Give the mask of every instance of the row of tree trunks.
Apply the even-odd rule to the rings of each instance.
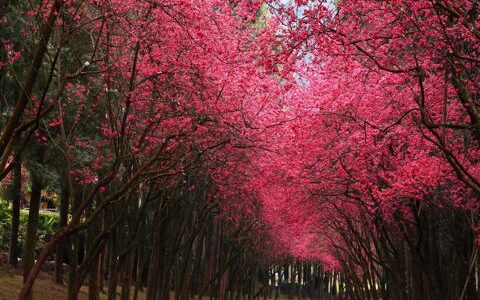
[[[139,293],[145,293],[148,299],[168,299],[171,292],[177,300],[189,299],[195,296],[212,299],[245,299],[262,298],[278,299],[282,294],[291,299],[321,298],[326,295],[340,296],[347,295],[355,299],[437,299],[444,296],[448,299],[478,299],[480,274],[478,250],[473,246],[474,234],[467,224],[472,222],[472,217],[459,210],[445,216],[438,208],[412,206],[412,211],[418,212],[410,227],[401,222],[395,224],[375,223],[375,233],[351,221],[342,237],[347,248],[338,249],[342,272],[325,272],[316,263],[287,260],[266,266],[259,265],[259,261],[251,258],[253,253],[237,238],[252,233],[216,217],[216,206],[205,201],[205,193],[201,191],[191,194],[185,193],[185,186],[164,190],[151,186],[140,192],[129,192],[107,208],[104,214],[98,214],[85,229],[58,244],[55,253],[55,282],[63,283],[64,275],[68,275],[69,299],[76,299],[81,284],[89,284],[90,299],[98,299],[101,291],[106,291],[109,299],[139,297]],[[32,172],[29,219],[22,259],[25,275],[29,272],[35,258],[35,253],[39,206],[43,182],[38,173]],[[73,215],[85,191],[72,189],[66,182],[62,187],[60,206],[60,228],[67,224],[69,210]],[[11,245],[18,241],[21,176],[21,164],[14,168],[12,187],[13,211]],[[16,265],[18,252],[11,246],[9,260],[12,265]],[[398,231],[400,236],[393,240],[386,232]],[[40,146],[37,160],[41,162],[43,154]],[[65,262],[68,266],[68,274],[63,274]],[[359,222],[369,223],[367,217]],[[93,206],[86,215],[93,214]],[[99,196],[97,203],[103,202]]]
[[[56,266],[54,274],[57,283],[63,283],[66,275],[68,286],[68,299],[77,299],[80,287],[86,284],[89,290],[89,299],[99,299],[103,290],[109,299],[138,299],[140,293],[144,293],[147,299],[170,299],[171,295],[180,300],[189,299],[194,297],[214,299],[251,299],[258,294],[255,277],[258,263],[247,244],[250,239],[246,237],[254,233],[241,226],[236,226],[217,217],[217,206],[206,201],[207,192],[201,191],[195,194],[186,196],[184,186],[166,191],[151,187],[147,189],[156,189],[155,194],[151,193],[146,197],[139,192],[128,192],[116,202],[107,207],[104,214],[93,214],[93,208],[86,213],[94,216],[88,226],[57,245],[55,254]],[[67,222],[69,213],[74,214],[85,191],[78,189],[73,190],[66,183],[62,188],[59,226],[63,227]],[[38,205],[42,187],[41,182],[32,177],[33,185],[29,225],[38,224]],[[34,251],[36,239],[25,245]],[[68,274],[63,274],[63,267],[68,264]],[[33,259],[36,253],[23,251]],[[35,228],[31,227],[28,233],[32,237]],[[101,203],[102,199],[98,198],[96,203]]]
[[[469,225],[473,220],[474,216],[470,216],[459,210],[441,210],[435,206],[429,207],[425,205],[420,208],[418,203],[414,203],[411,208],[415,220],[408,225],[403,221],[392,223],[386,223],[377,218],[374,225],[376,230],[365,230],[366,226],[370,221],[366,218],[349,223],[348,229],[342,232],[342,237],[346,247],[338,248],[338,255],[341,259],[341,265],[344,275],[346,294],[355,299],[478,299],[480,293],[478,267],[480,263],[474,241],[474,234]],[[400,235],[393,238],[388,232],[394,231]],[[404,217],[399,214],[398,218]]]

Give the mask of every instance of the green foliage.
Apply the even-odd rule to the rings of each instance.
[[[39,229],[37,235],[37,242],[36,251],[38,252],[45,244],[47,242],[58,227],[59,221],[59,214],[56,212],[50,212],[40,211],[39,218]],[[3,199],[0,199],[0,251],[5,251],[8,249],[11,226],[12,210],[11,205]],[[28,221],[28,210],[20,210],[19,248],[23,249],[25,233]]]
[[[8,237],[10,232],[11,220],[11,211],[9,211],[9,208],[7,202],[0,200],[0,250],[4,250],[5,247],[8,246]]]

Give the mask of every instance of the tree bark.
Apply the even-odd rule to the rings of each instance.
[[[13,183],[11,188],[12,206],[12,219],[10,237],[9,254],[8,259],[8,263],[13,266],[18,266],[18,259],[19,251],[18,240],[20,221],[20,211],[22,192],[21,194],[22,185],[21,164],[21,160],[19,159],[15,163],[13,171]]]
[[[64,254],[67,248],[65,240],[62,240],[57,244],[56,249],[55,278],[55,282],[59,284],[63,284],[64,271],[63,267],[64,259]],[[62,186],[61,197],[60,201],[59,224],[59,228],[66,227],[68,220],[68,210],[70,193],[69,186],[66,182]]]
[[[35,256],[35,250],[37,239],[37,235],[39,219],[39,209],[43,184],[39,174],[36,172],[32,172],[32,187],[30,199],[29,215],[26,235],[25,240],[25,244],[23,258],[23,277],[25,282],[34,264]],[[31,290],[25,299],[31,299],[32,295]]]
[[[88,295],[90,300],[100,300],[99,289],[99,253],[96,253],[90,268],[88,272],[88,285],[89,291]],[[100,220],[92,221],[92,225],[87,228],[87,237],[86,242],[87,252],[92,251],[92,248],[96,247],[95,240],[98,233],[99,235],[99,228],[98,224]],[[90,257],[85,257],[86,261]]]

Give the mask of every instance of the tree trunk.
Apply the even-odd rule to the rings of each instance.
[[[160,270],[161,261],[163,258],[161,254],[161,249],[160,247],[162,235],[163,222],[159,222],[158,219],[154,219],[155,223],[155,229],[153,232],[154,236],[153,237],[152,249],[150,259],[149,269],[147,283],[146,300],[153,300],[157,299],[157,294],[161,293],[158,285],[161,269]]]
[[[80,262],[79,260],[80,250],[81,245],[80,234],[82,232],[78,232],[75,234],[70,236],[68,245],[69,247],[69,268],[68,285],[68,289],[69,299],[73,300],[78,298],[78,293],[76,293],[75,284],[77,276],[77,272],[78,266]],[[70,190],[70,194],[73,194],[71,209],[71,214],[74,215],[78,210],[79,205],[81,200],[81,194],[75,189]]]
[[[41,197],[41,193],[43,185],[40,176],[36,172],[32,172],[32,179],[31,184],[32,184],[30,200],[29,215],[26,235],[25,240],[25,244],[23,258],[23,277],[25,282],[33,266],[35,258],[35,250],[37,239],[37,234],[39,219],[39,209]],[[27,297],[27,299],[31,299],[33,293],[29,292],[31,293]]]
[[[22,184],[21,165],[21,161],[19,158],[15,165],[13,171],[13,183],[11,188],[12,206],[12,219],[10,237],[9,254],[8,259],[8,263],[13,266],[18,266],[18,257],[19,253],[18,244],[18,238],[20,222],[20,211],[21,199],[22,195],[21,192]]]
[[[89,291],[88,295],[90,300],[100,300],[99,289],[99,253],[95,253],[91,266],[88,270],[88,285]],[[87,237],[86,242],[87,252],[92,250],[92,248],[96,247],[95,240],[98,233],[99,235],[99,228],[98,224],[100,220],[92,221],[92,225],[87,228]],[[85,259],[89,259],[87,256]]]
[[[64,255],[67,248],[66,241],[62,240],[57,244],[56,249],[55,277],[55,282],[59,284],[63,284],[64,271],[63,267],[64,259]],[[59,224],[59,229],[67,225],[68,217],[68,210],[70,193],[69,188],[67,182],[62,185],[61,197],[60,201]]]

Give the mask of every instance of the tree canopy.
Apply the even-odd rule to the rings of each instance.
[[[147,288],[147,299],[167,299],[172,288],[179,299],[208,295],[221,299],[245,294],[250,299],[267,296],[267,286],[279,287],[284,271],[288,282],[305,289],[323,274],[331,280],[328,291],[359,299],[477,299],[480,275],[478,251],[480,178],[480,36],[479,3],[475,0],[302,1],[218,0],[41,0],[35,1],[0,1],[0,77],[1,95],[0,178],[12,205],[12,240],[17,241],[22,180],[30,182],[29,216],[23,252],[24,285],[19,298],[29,299],[34,281],[49,260],[56,259],[56,282],[63,282],[62,265],[68,256],[69,298],[74,299],[87,280],[94,296],[107,279],[109,299],[115,299],[117,285],[122,285],[122,299],[129,299],[131,284]],[[59,195],[59,226],[40,251],[35,252],[41,193],[48,188]],[[259,292],[256,280],[265,283]]]

